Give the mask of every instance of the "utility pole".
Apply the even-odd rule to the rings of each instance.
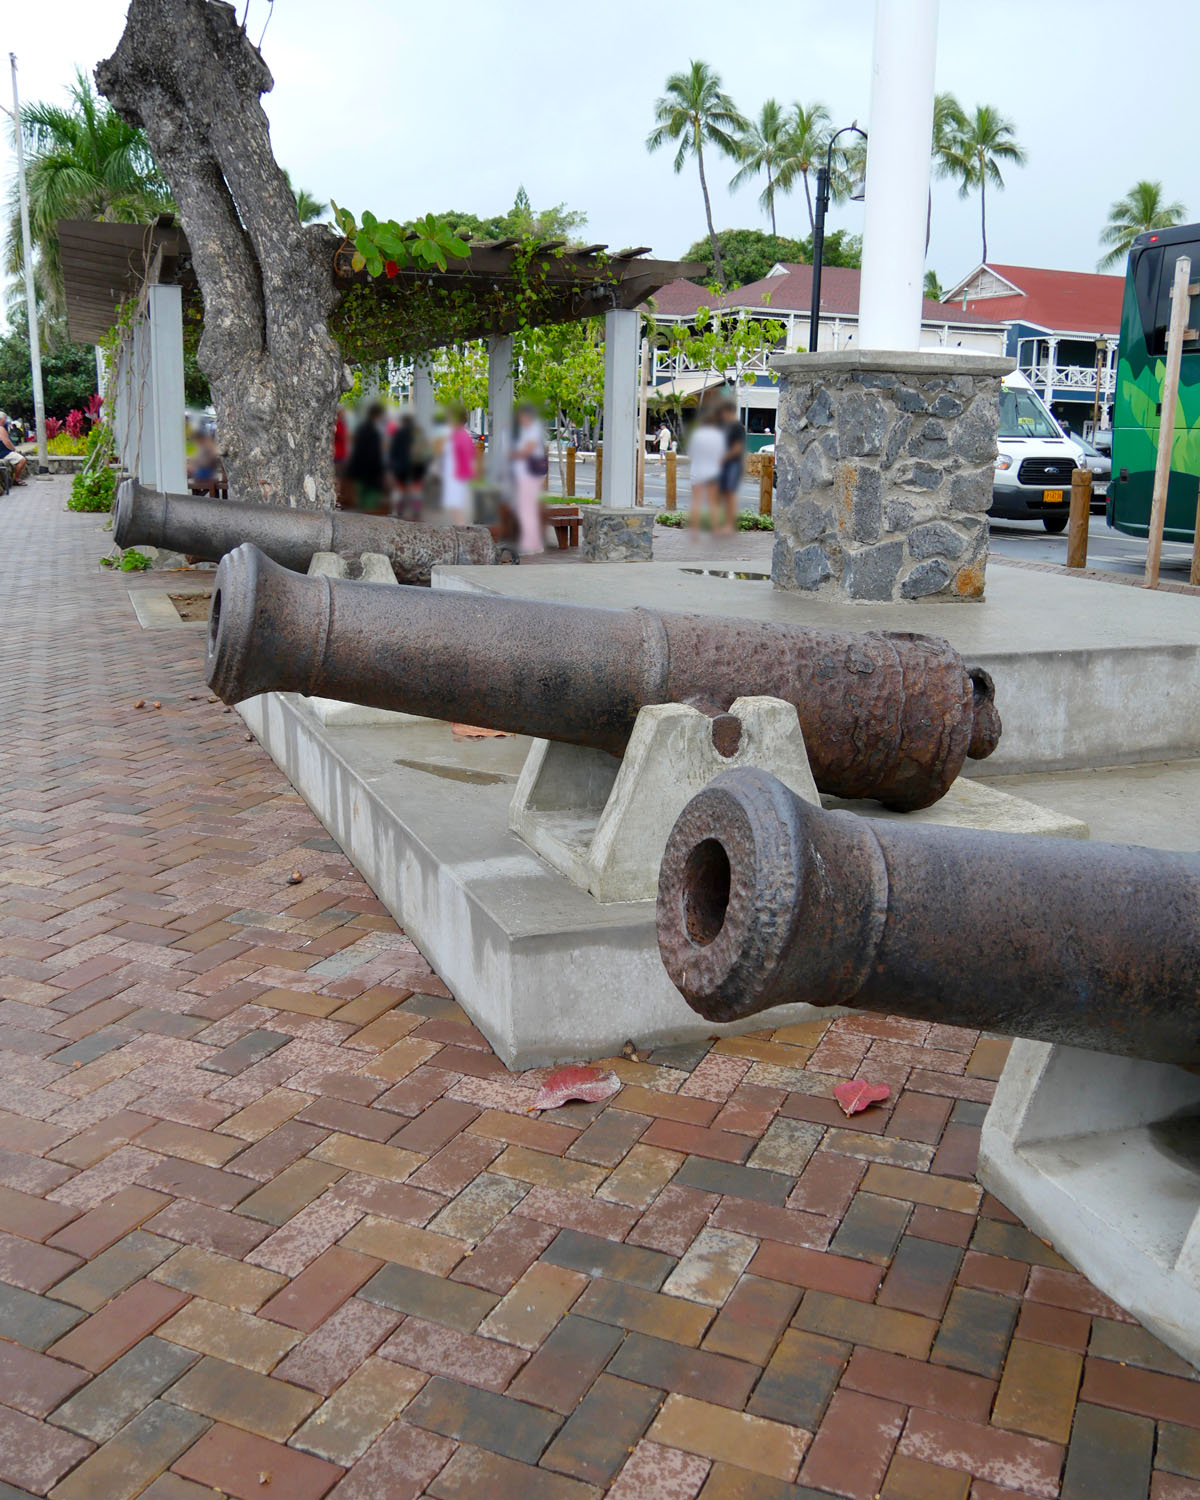
[[[37,446],[37,472],[48,473],[48,458],[40,347],[37,320],[36,298],[34,285],[30,227],[17,77],[17,61],[15,52],[10,54],[13,101],[12,115],[16,146],[25,289],[31,359],[31,367]]]

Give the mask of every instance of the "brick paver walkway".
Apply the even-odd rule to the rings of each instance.
[[[122,578],[99,574],[100,521],[62,512],[63,484],[41,482],[0,503],[0,687],[4,704],[0,815],[0,1500],[47,1493],[57,1500],[263,1500],[586,1500],[795,1500],[814,1495],[949,1500],[1066,1496],[1071,1500],[1195,1500],[1200,1494],[1200,1387],[1191,1373],[978,1188],[971,1177],[979,1125],[1005,1048],[960,1029],[869,1017],[791,1028],[614,1062],[625,1087],[610,1103],[530,1116],[531,1077],[510,1077],[261,750],[202,687],[200,632],[141,632]],[[896,1104],[845,1121],[829,1096],[837,1080],[857,1073],[892,1083]]]

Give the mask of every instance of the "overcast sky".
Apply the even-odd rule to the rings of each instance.
[[[676,178],[667,150],[649,157],[643,145],[664,79],[695,56],[710,62],[743,112],[756,113],[764,98],[826,102],[837,124],[867,123],[874,0],[787,0],[772,6],[690,0],[685,4],[573,6],[550,0],[460,0],[454,4],[384,0],[277,0],[269,20],[267,0],[249,0],[249,26],[277,81],[266,101],[277,157],[297,182],[322,198],[400,218],[453,208],[485,215],[506,210],[522,182],[536,208],[560,202],[588,212],[587,236],[617,248],[643,243],[665,258],[679,256],[705,229],[694,163]],[[967,105],[991,103],[1013,120],[1029,165],[1006,172],[1007,190],[989,196],[989,259],[1004,262],[1093,271],[1107,208],[1140,177],[1156,179],[1194,215],[1200,215],[1189,142],[1195,90],[1196,0],[942,0],[937,83]],[[44,0],[26,7],[5,41],[17,50],[24,99],[59,99],[77,64],[90,69],[113,49],[124,26],[124,0]],[[979,200],[935,183],[930,264],[948,287],[979,262]],[[730,164],[714,158],[707,166],[717,227],[769,227],[751,188],[729,193]],[[779,233],[803,238],[808,226],[802,191],[778,204]],[[861,229],[860,204],[833,211],[833,226]],[[0,169],[10,179],[15,164],[5,132]]]

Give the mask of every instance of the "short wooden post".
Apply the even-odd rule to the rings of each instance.
[[[676,494],[677,470],[677,453],[673,450],[669,450],[665,457],[665,507],[667,511],[674,511],[677,505]]]
[[[1197,509],[1189,581],[1193,586],[1200,586],[1200,489],[1198,489]]]
[[[573,498],[575,494],[575,481],[576,449],[573,444],[566,447],[566,496]]]
[[[1086,568],[1093,475],[1089,469],[1076,468],[1072,475],[1071,486],[1067,556],[1066,565],[1071,568]]]
[[[768,516],[772,515],[773,501],[773,468],[774,462],[773,455],[759,453],[759,479],[760,483],[759,510],[760,515]]]
[[[595,452],[595,482],[594,495],[597,500],[601,500],[602,486],[603,444],[597,441]]]
[[[1159,441],[1153,487],[1144,585],[1149,588],[1157,587],[1160,563],[1175,424],[1182,348],[1190,303],[1189,292],[1191,266],[1190,257],[1181,256],[1176,260],[1166,348],[1166,359],[1161,396]]]

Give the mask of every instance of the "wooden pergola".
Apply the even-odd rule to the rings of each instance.
[[[645,246],[610,252],[606,245],[571,246],[562,240],[528,241],[509,239],[471,244],[468,255],[440,269],[402,266],[394,276],[374,278],[351,267],[352,248],[330,228],[330,275],[343,297],[329,320],[351,363],[370,363],[399,355],[414,360],[413,403],[418,419],[428,424],[434,409],[427,359],[440,347],[480,339],[487,341],[491,473],[498,478],[506,464],[505,440],[511,428],[513,400],[512,335],[520,326],[539,326],[604,316],[605,322],[604,430],[609,444],[602,479],[604,505],[629,507],[634,501],[640,326],[638,307],[668,282],[703,274],[700,265],[651,259]],[[184,490],[182,434],[176,445],[173,430],[183,427],[182,300],[200,295],[185,233],[168,215],[147,226],[66,220],[58,224],[71,339],[99,344],[115,322],[123,304],[146,293],[127,368],[120,369],[111,399],[118,438],[129,435],[137,391],[139,479],[155,488]]]

